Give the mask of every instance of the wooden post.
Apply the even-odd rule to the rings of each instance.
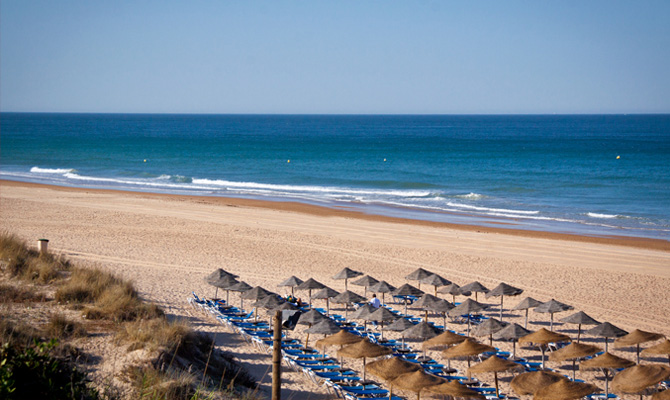
[[[272,366],[272,400],[281,400],[281,332],[282,314],[281,310],[277,310],[274,319],[273,351]]]

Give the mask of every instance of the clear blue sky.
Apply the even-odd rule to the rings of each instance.
[[[0,9],[0,107],[1,111],[217,113],[670,113],[670,1],[498,1],[216,1],[150,1],[1,0]]]

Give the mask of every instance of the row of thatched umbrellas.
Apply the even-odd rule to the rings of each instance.
[[[488,306],[468,298],[457,307],[447,301],[420,291],[420,283],[435,285],[435,293],[447,293],[453,296],[486,293],[488,297],[501,296],[500,321],[491,318],[480,324],[473,333],[477,336],[489,335],[490,341],[494,338],[532,343],[541,346],[543,366],[546,344],[571,340],[566,336],[542,329],[533,334],[517,324],[502,324],[503,296],[516,296],[524,291],[503,283],[491,291],[478,282],[459,287],[454,283],[420,268],[406,278],[419,280],[419,289],[407,284],[397,288],[366,275],[351,283],[363,286],[368,290],[400,296],[423,296],[415,305],[426,311],[441,312],[446,319],[447,312],[450,316],[469,315],[479,312]],[[560,321],[579,325],[577,342],[551,354],[550,361],[572,360],[574,367],[576,360],[601,352],[598,347],[578,344],[581,333],[581,324],[600,324],[587,332],[605,338],[606,353],[582,363],[585,368],[600,368],[604,370],[607,385],[609,372],[613,367],[605,367],[600,365],[611,365],[614,356],[607,352],[607,339],[619,337],[614,343],[620,347],[637,345],[639,363],[639,344],[662,338],[662,335],[636,330],[630,334],[608,323],[601,324],[581,311]],[[309,291],[309,305],[312,299],[326,299],[329,308],[328,300],[347,305],[345,318],[349,304],[361,302],[366,298],[346,289],[348,279],[363,274],[346,268],[333,278],[345,280],[345,292],[340,293],[312,279],[305,281],[293,276],[278,285],[296,289]],[[402,332],[404,341],[404,336],[425,339],[437,335],[436,329],[425,321],[415,325],[404,318],[399,318],[385,308],[376,309],[364,306],[359,308],[351,317],[377,322],[396,321],[381,330],[394,330]],[[280,307],[291,308],[290,303],[286,304],[276,296],[269,296],[272,292],[237,281],[235,276],[219,269],[205,279],[217,288],[241,292],[241,299],[257,299],[256,306],[274,309]],[[551,314],[551,330],[553,326],[553,314],[573,308],[553,299],[545,303],[527,297],[512,310],[526,310],[526,328],[529,308],[535,308],[535,312],[547,312]],[[306,333],[329,333],[340,331],[339,326],[315,311],[312,316],[319,314],[323,319],[312,317],[307,312],[299,321],[311,326]],[[642,354],[668,354],[670,364],[670,342],[666,341],[643,351]],[[621,358],[617,368],[624,368],[630,361]],[[463,336],[452,334],[465,343],[472,342]],[[312,290],[320,290],[313,297]],[[468,318],[468,336],[470,327]],[[492,356],[487,361],[497,358]]]

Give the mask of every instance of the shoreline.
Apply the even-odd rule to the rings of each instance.
[[[0,187],[5,186],[32,188],[47,188],[52,190],[79,193],[113,193],[125,196],[152,198],[202,203],[219,206],[255,208],[303,214],[321,217],[334,217],[349,218],[368,221],[393,223],[436,228],[443,228],[461,231],[515,236],[536,239],[544,239],[601,244],[670,252],[670,241],[658,239],[624,236],[588,236],[584,235],[512,228],[494,227],[422,220],[371,214],[360,211],[334,207],[334,208],[290,201],[279,201],[212,196],[201,196],[130,191],[110,189],[93,189],[61,186],[0,179]]]

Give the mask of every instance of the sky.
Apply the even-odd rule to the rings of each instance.
[[[489,114],[670,113],[670,1],[567,0],[557,1],[428,1],[318,1],[204,1],[136,0],[132,1],[2,0],[0,4],[0,110],[27,112],[355,114]]]

